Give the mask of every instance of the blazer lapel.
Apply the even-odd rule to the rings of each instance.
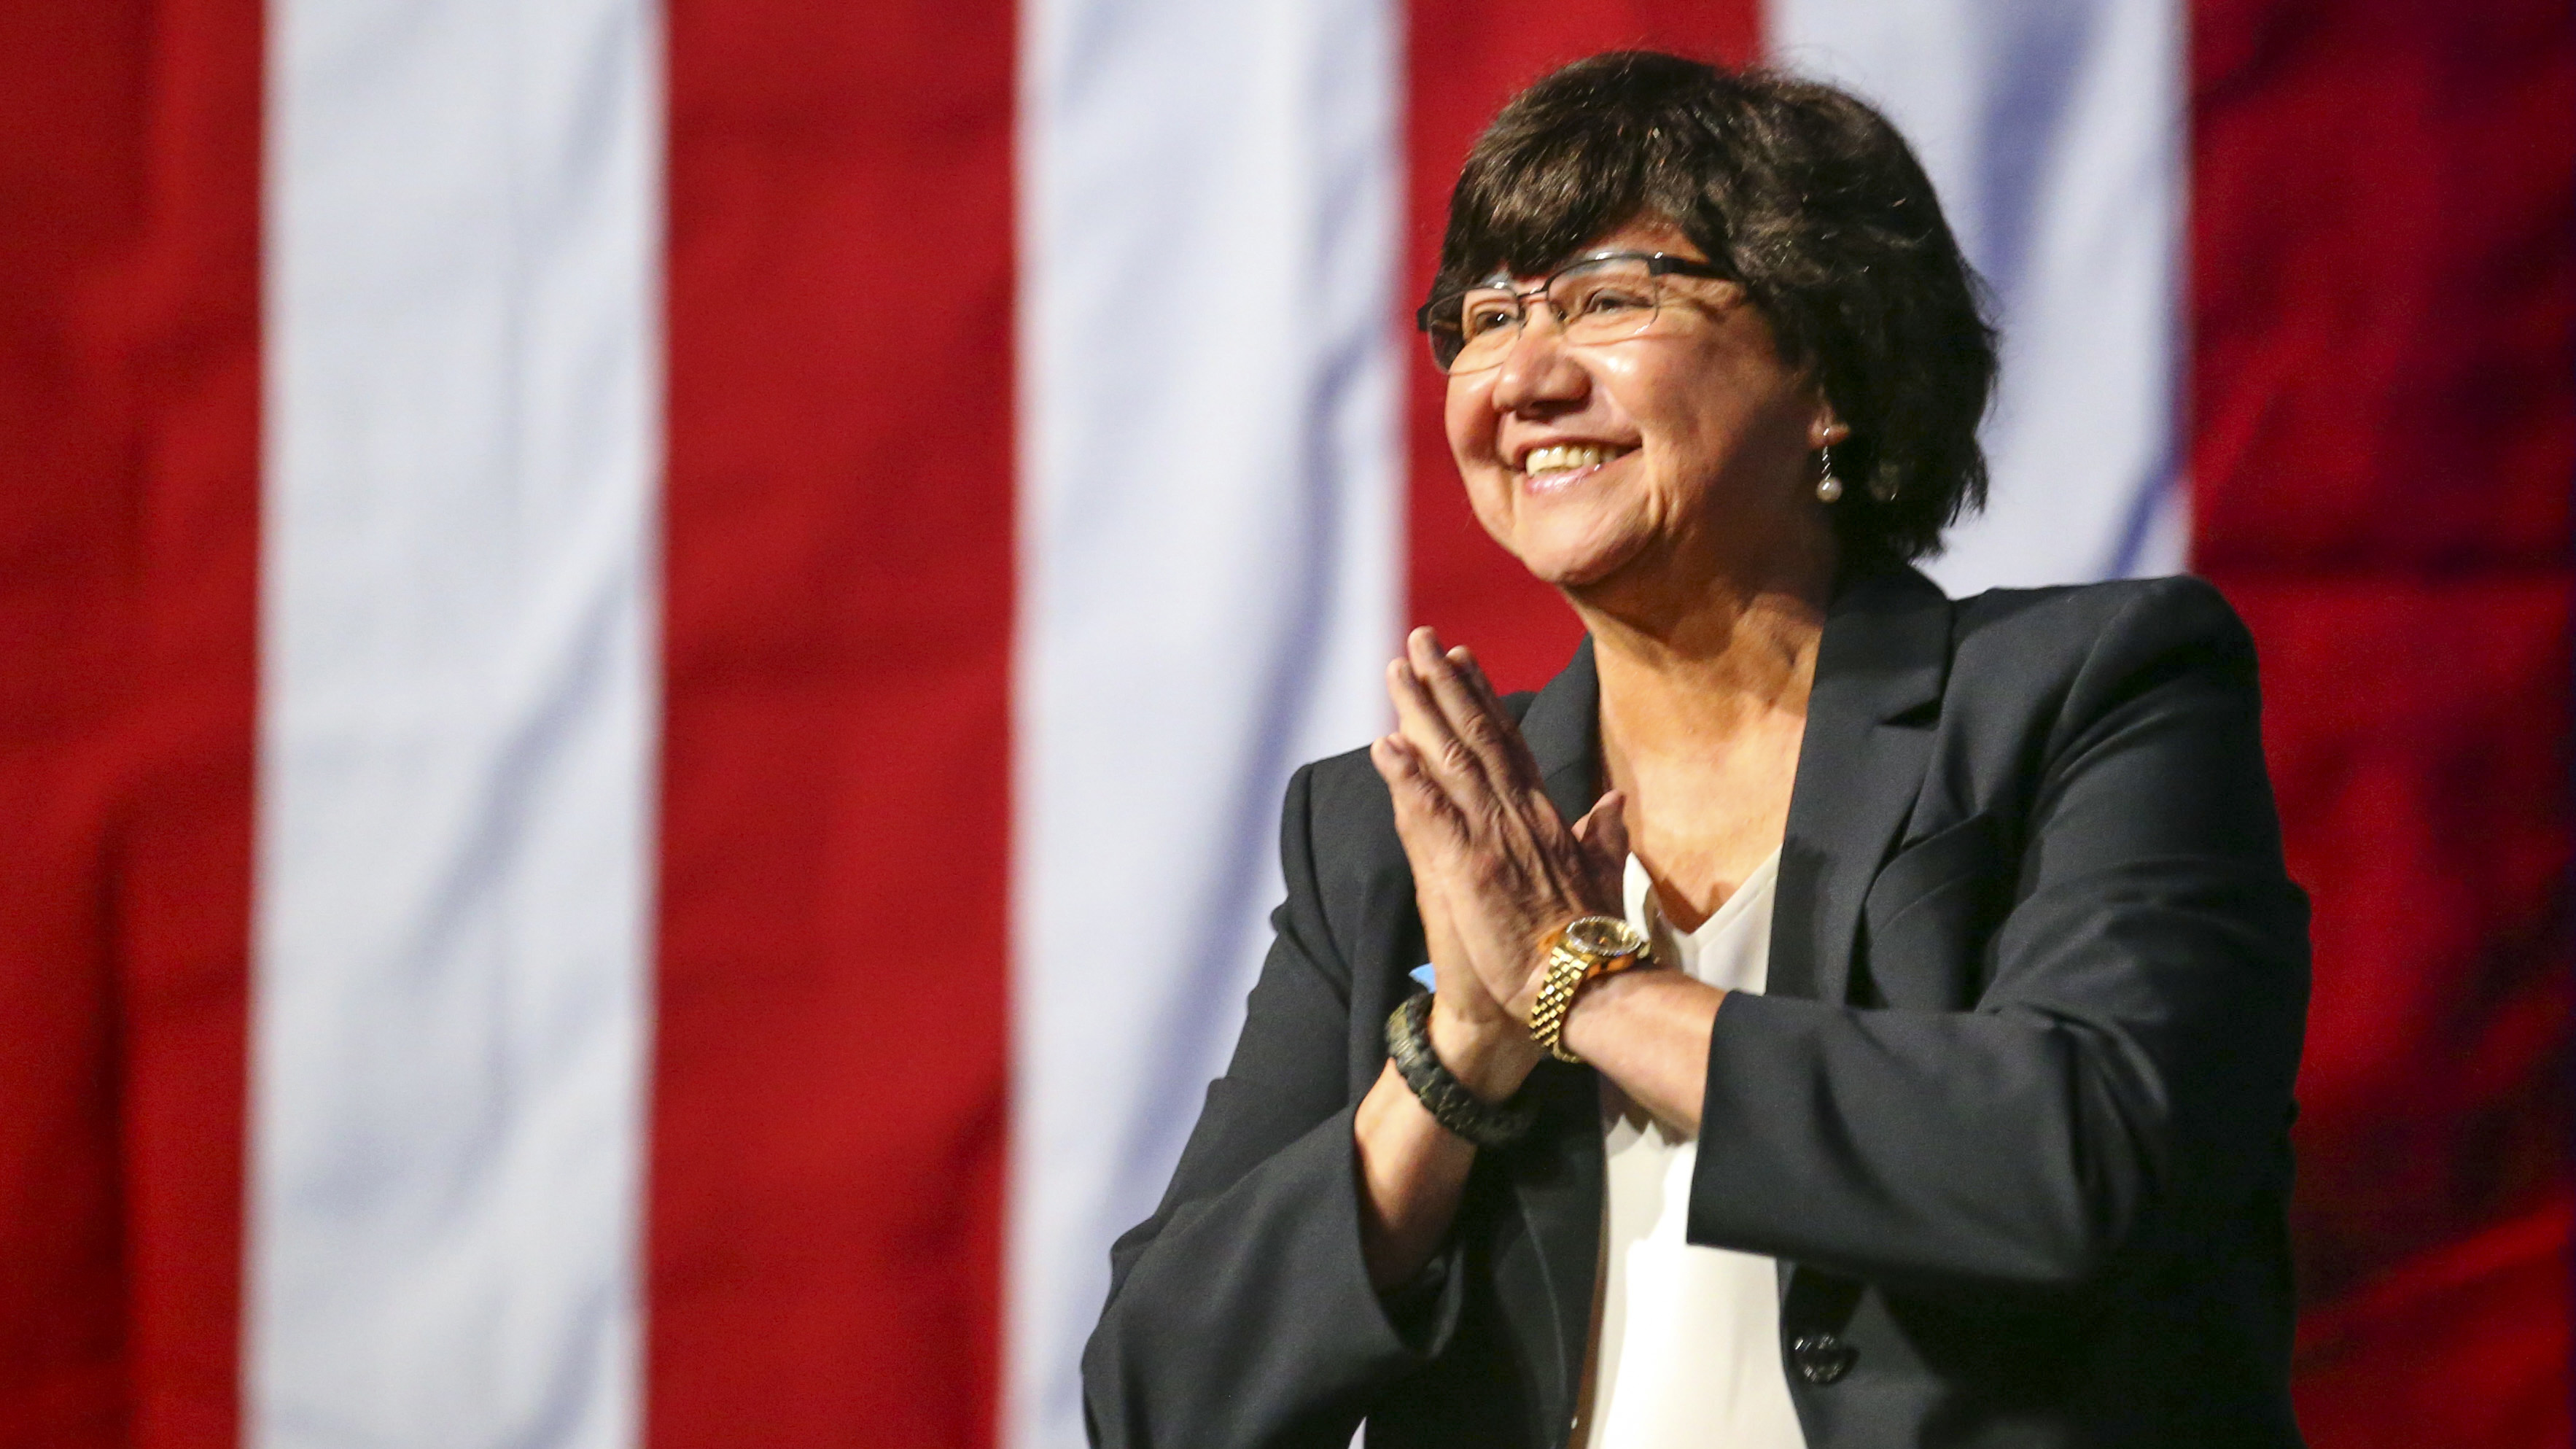
[[[1588,634],[1580,643],[1571,661],[1534,699],[1521,721],[1522,733],[1536,761],[1549,799],[1568,825],[1581,817],[1598,798],[1598,679],[1593,643]]]
[[[1557,1442],[1571,1413],[1588,1347],[1599,1250],[1605,1168],[1600,1130],[1598,1078],[1591,1069],[1543,1061],[1529,1082],[1541,1112],[1540,1127],[1510,1158],[1509,1174],[1521,1213],[1544,1270],[1548,1325],[1557,1353],[1556,1374],[1542,1379],[1540,1442]],[[1520,723],[1551,803],[1568,824],[1582,816],[1597,799],[1598,683],[1591,640],[1587,636],[1568,665],[1535,697]]]
[[[1938,705],[1949,664],[1951,605],[1938,588],[1912,567],[1858,575],[1838,590],[1828,609],[1794,784],[1777,888],[1768,993],[1838,1002],[1844,1000],[1861,902],[1923,783],[1932,739],[1924,713]],[[1598,798],[1598,678],[1592,642],[1587,636],[1570,662],[1532,702],[1521,724],[1552,804],[1571,823]]]
[[[1950,601],[1917,570],[1902,568],[1851,578],[1829,604],[1795,779],[1778,877],[1767,992],[1834,1002],[1845,1000],[1860,905],[1923,783],[1930,750],[1929,710],[1938,705],[1949,662]],[[1514,1193],[1544,1268],[1558,1369],[1541,1409],[1543,1437],[1568,1420],[1588,1346],[1599,1250],[1605,1169],[1598,1123],[1598,1082],[1593,1071],[1546,1063],[1533,1076],[1545,1126],[1509,1158]],[[1532,702],[1520,723],[1553,806],[1570,823],[1598,799],[1598,678],[1592,642],[1587,636],[1570,662]],[[1782,1290],[1787,1292],[1792,1264],[1782,1263]]]
[[[1926,578],[1911,567],[1859,576],[1838,591],[1828,609],[1793,788],[1777,886],[1766,994],[1840,1003],[1847,997],[1852,949],[1863,899],[1921,787],[1928,764],[1932,732],[1924,715],[1939,702],[1948,665],[1951,620],[1949,600]]]

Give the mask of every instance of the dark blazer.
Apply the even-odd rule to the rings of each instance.
[[[1767,995],[1730,994],[1713,1029],[1688,1238],[1781,1259],[1783,1365],[1810,1446],[2298,1445],[2289,1402],[2288,1132],[2308,987],[2305,896],[2286,878],[2261,744],[2251,639],[2215,590],[2189,577],[1947,599],[1918,572],[1867,575],[1837,591],[1823,634],[1779,871]],[[1351,1113],[1383,1067],[1382,1024],[1425,955],[1410,875],[1383,786],[1359,751],[1305,767],[1288,787],[1282,833],[1287,894],[1230,1068],[1215,1082],[1160,1209],[1114,1246],[1112,1294],[1083,1360],[1087,1415],[1096,1446],[1343,1448],[1364,1416],[1372,1446],[1552,1446],[1564,1443],[1586,1354],[1602,1219],[1604,1161],[1593,1071],[1547,1063],[1531,1080],[1542,1124],[1514,1147],[1480,1154],[1449,1242],[1420,1279],[1381,1302],[1361,1264]],[[1597,680],[1588,645],[1542,693],[1514,701],[1556,807],[1571,820],[1596,797]]]

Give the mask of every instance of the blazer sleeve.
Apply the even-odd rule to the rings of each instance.
[[[1202,1111],[1157,1212],[1113,1245],[1110,1298],[1082,1359],[1086,1417],[1091,1443],[1118,1449],[1280,1446],[1345,1449],[1372,1398],[1395,1378],[1428,1360],[1458,1318],[1459,1275],[1438,1259],[1411,1295],[1423,1304],[1401,1327],[1371,1286],[1362,1257],[1350,1074],[1350,974],[1326,927],[1313,854],[1313,772],[1308,765],[1291,780],[1283,812],[1283,861],[1289,895],[1273,916],[1275,938],[1248,1003],[1246,1022],[1227,1072],[1210,1084]]]
[[[2140,591],[2094,636],[2034,752],[2016,898],[1993,939],[1988,983],[1971,1011],[1876,1009],[1734,993],[1714,1025],[1688,1226],[1691,1241],[1762,1252],[1890,1284],[2057,1292],[2093,1285],[2154,1226],[2189,1235],[2193,1219],[2238,1214],[2286,1188],[2288,1123],[2308,992],[2307,901],[2286,876],[2262,750],[2252,641],[2220,595],[2199,580],[2171,580]]]

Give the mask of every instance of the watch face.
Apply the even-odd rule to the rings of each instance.
[[[1597,959],[1633,954],[1646,945],[1645,937],[1627,920],[1603,915],[1581,917],[1566,927],[1564,939],[1568,947]]]

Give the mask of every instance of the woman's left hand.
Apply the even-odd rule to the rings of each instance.
[[[1389,686],[1400,727],[1373,747],[1372,757],[1395,798],[1397,825],[1423,901],[1447,915],[1446,928],[1426,920],[1438,970],[1444,937],[1521,1032],[1544,974],[1541,946],[1549,935],[1583,914],[1622,914],[1622,877],[1627,850],[1621,798],[1612,791],[1569,829],[1547,797],[1537,766],[1517,727],[1466,649],[1443,650],[1433,630],[1421,627],[1408,637],[1405,657],[1389,664]]]

